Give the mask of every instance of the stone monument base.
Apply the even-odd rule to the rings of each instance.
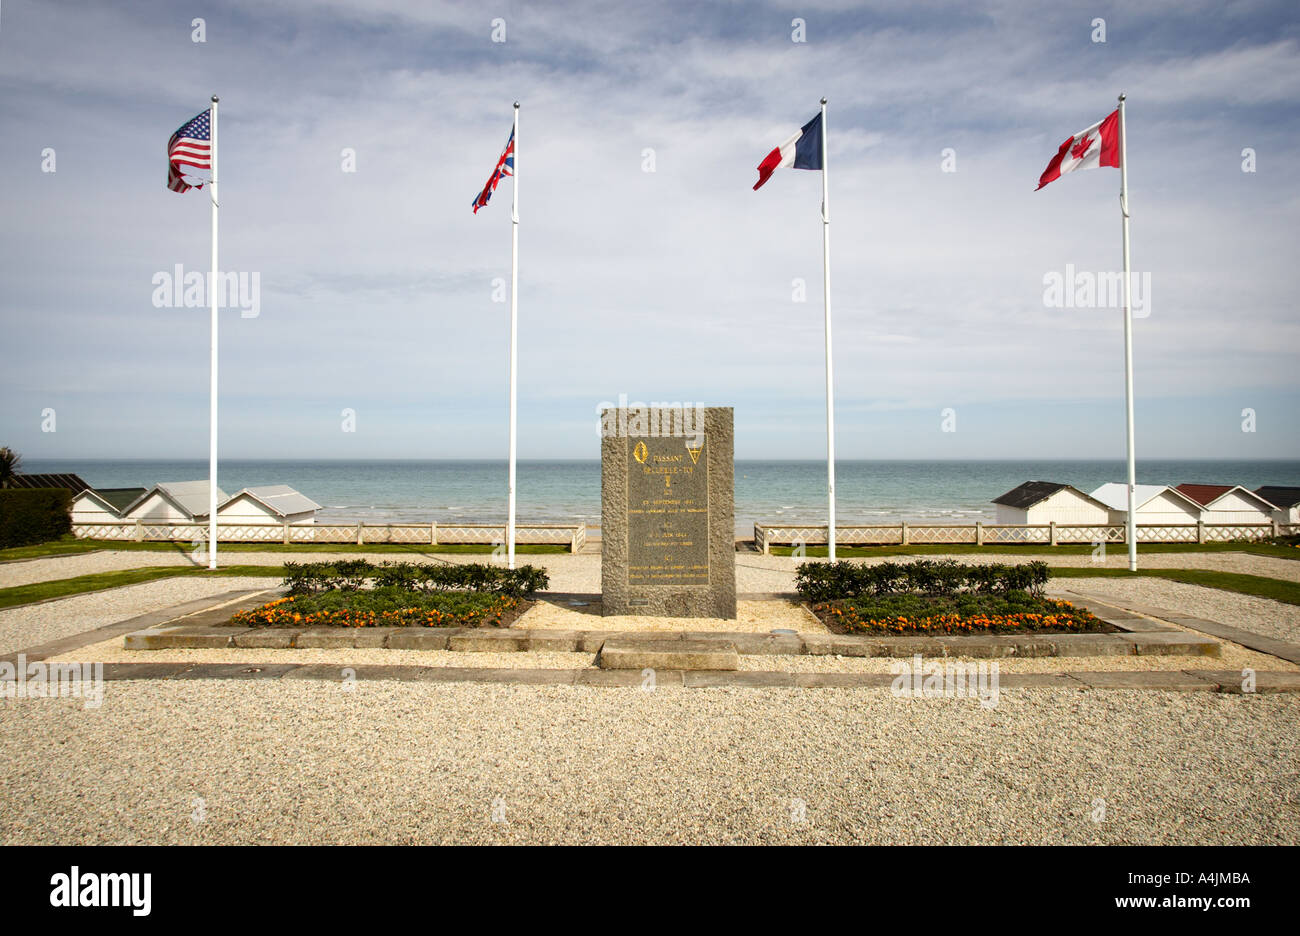
[[[602,410],[602,613],[608,615],[735,618],[736,614],[734,510],[733,413],[731,408],[634,407]]]

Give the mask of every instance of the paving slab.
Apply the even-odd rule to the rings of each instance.
[[[1300,692],[1300,673],[1283,671],[1255,671],[1254,676],[1255,683],[1254,692],[1260,694],[1280,692]],[[1187,670],[1190,675],[1216,682],[1222,692],[1234,694],[1248,694],[1244,688],[1245,676],[1242,671],[1219,671]]]
[[[542,652],[579,652],[581,641],[580,632],[571,630],[530,630],[525,632],[527,639],[526,647],[529,651]]]
[[[1182,654],[1202,656],[1220,656],[1222,647],[1217,641],[1193,634],[1175,631],[1171,632],[1128,634],[1119,635],[1121,639],[1132,643],[1137,654],[1143,656]]]
[[[626,688],[631,687],[647,689],[649,674],[635,670],[593,670],[578,670],[574,683],[581,686]],[[676,670],[653,670],[653,685],[655,689],[664,688],[681,688],[683,684],[683,672]]]
[[[105,681],[148,679],[161,680],[173,678],[196,665],[189,663],[122,663],[120,664],[105,664],[103,671]]]
[[[446,629],[417,627],[399,628],[389,635],[385,645],[388,649],[399,650],[446,650],[449,646],[450,637]]]
[[[794,674],[796,687],[803,688],[886,688],[890,686],[895,678],[894,674],[870,673],[854,673],[802,672]]]
[[[998,679],[1000,689],[1057,688],[1081,690],[1087,688],[1073,674],[1065,673],[1000,673]]]
[[[322,626],[304,629],[298,633],[294,646],[298,648],[311,649],[351,649],[355,647],[356,629],[349,628],[327,627]]]
[[[599,667],[606,669],[624,669],[737,670],[739,663],[736,647],[731,641],[670,638],[612,637],[603,642],[598,659]]]
[[[188,666],[182,671],[171,676],[172,679],[202,679],[213,678],[237,680],[258,680],[279,679],[302,664],[234,664],[196,663]]]
[[[505,652],[524,651],[528,649],[528,636],[525,632],[507,630],[497,631],[463,631],[451,636],[448,641],[447,649],[454,651],[471,652]]]
[[[1126,672],[1077,672],[1072,674],[1073,677],[1091,688],[1138,689],[1157,689],[1187,691],[1217,691],[1219,687],[1215,681],[1183,672],[1159,671],[1128,671]]]
[[[297,635],[296,630],[277,628],[251,628],[247,629],[239,628],[231,637],[231,645],[243,648],[288,649],[294,646],[294,639]]]
[[[305,664],[300,665],[284,674],[282,678],[288,680],[309,680],[332,681],[343,683],[345,678],[344,670],[354,668],[336,664]],[[418,670],[420,667],[408,667],[413,671]]]
[[[231,628],[191,625],[173,627],[163,626],[146,629],[128,634],[124,637],[124,647],[128,650],[187,649],[216,649],[228,647],[234,634]]]
[[[741,671],[686,671],[682,673],[684,686],[688,688],[731,687],[760,688],[796,688],[795,674],[790,672]]]

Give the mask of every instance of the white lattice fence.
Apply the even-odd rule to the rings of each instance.
[[[1062,525],[1057,527],[1057,544],[1123,543],[1125,539],[1125,531],[1122,525]]]
[[[977,540],[977,532],[975,526],[945,526],[933,525],[908,527],[908,538],[910,544],[975,544]]]
[[[465,525],[444,527],[433,524],[317,524],[313,525],[290,525],[287,530],[287,542],[294,544],[399,544],[422,545],[496,544],[505,542],[505,525]],[[128,521],[104,523],[77,523],[72,526],[72,534],[79,538],[121,541],[207,542],[208,526],[202,523],[162,523]],[[516,543],[523,545],[562,545],[578,552],[586,543],[585,523],[569,525],[536,524],[516,526]],[[283,524],[221,524],[218,529],[218,541],[232,543],[282,543],[286,541],[286,529]]]
[[[78,538],[112,540],[134,540],[136,526],[132,523],[74,523],[71,530],[73,536]]]
[[[1273,524],[1239,524],[1205,525],[1205,537],[1207,542],[1227,542],[1237,540],[1244,540],[1255,541],[1270,538],[1273,534]]]
[[[1138,543],[1196,543],[1198,540],[1197,525],[1144,525],[1140,524],[1136,526]],[[1126,542],[1125,536],[1120,536],[1120,542]]]
[[[984,544],[1051,544],[1051,527],[1047,525],[1006,525],[1002,526],[992,525],[985,525],[983,529]]]

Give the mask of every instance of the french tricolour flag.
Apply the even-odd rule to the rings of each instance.
[[[755,191],[766,182],[777,168],[790,167],[800,169],[823,170],[822,131],[822,116],[819,114],[802,127],[800,131],[792,136],[768,154],[758,166],[759,178],[753,187]]]

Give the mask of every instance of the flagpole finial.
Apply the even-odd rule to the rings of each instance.
[[[211,96],[211,100],[214,104],[219,102],[219,97],[215,94]]]
[[[826,97],[822,97],[820,102],[824,107],[828,102]]]
[[[515,101],[513,105],[514,109],[519,109],[520,105],[519,101]]]
[[[1121,92],[1118,97],[1118,101],[1122,102],[1126,100],[1126,93],[1122,92]]]

